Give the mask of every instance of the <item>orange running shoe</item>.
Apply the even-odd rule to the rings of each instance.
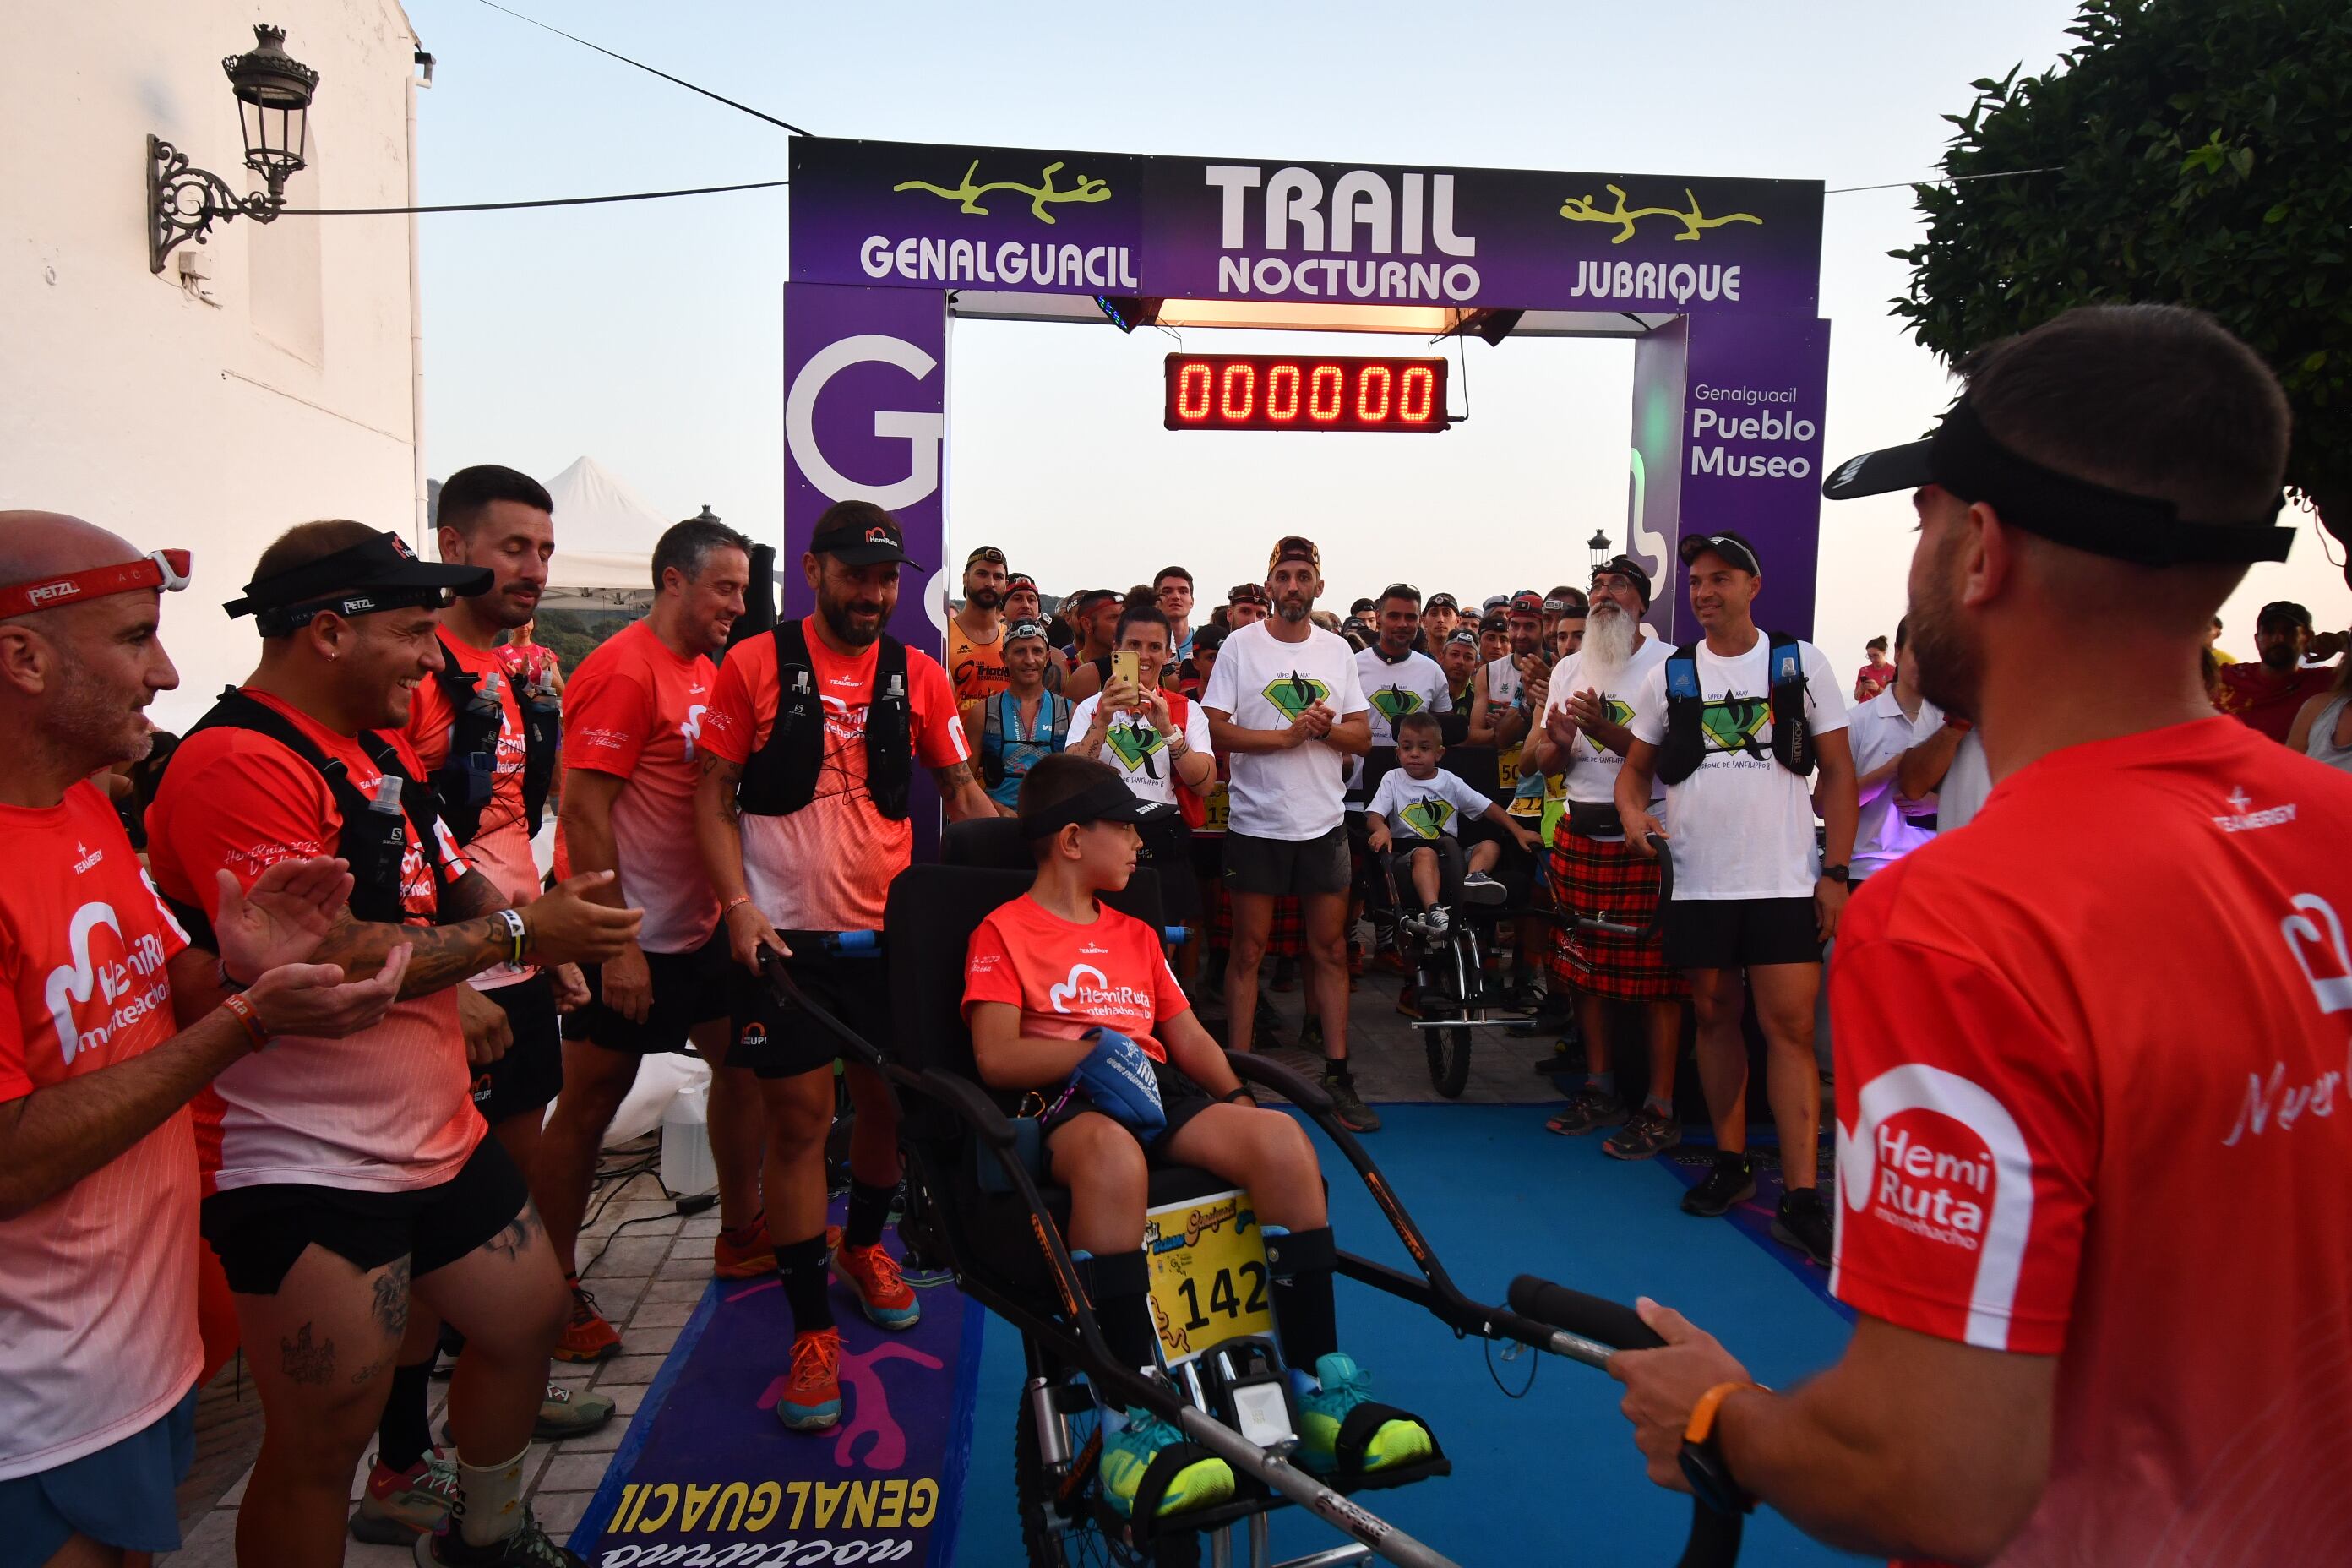
[[[919,1321],[920,1312],[913,1289],[905,1283],[898,1264],[882,1245],[854,1248],[846,1247],[841,1228],[828,1227],[827,1237],[833,1271],[846,1282],[870,1321],[883,1328],[895,1331],[911,1328]]]
[[[713,1242],[714,1275],[720,1279],[757,1279],[774,1272],[776,1267],[773,1247],[762,1213],[754,1215],[751,1223],[736,1231],[722,1230]]]
[[[597,1309],[594,1299],[574,1277],[567,1281],[572,1296],[572,1313],[551,1352],[554,1359],[575,1363],[596,1363],[619,1354],[623,1343],[617,1331]]]
[[[793,1341],[788,1385],[775,1406],[780,1422],[797,1431],[821,1431],[837,1425],[843,1409],[837,1376],[842,1340],[836,1328],[797,1334]]]

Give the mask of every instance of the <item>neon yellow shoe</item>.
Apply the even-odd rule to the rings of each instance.
[[[1150,1471],[1166,1450],[1190,1446],[1181,1433],[1170,1424],[1141,1409],[1129,1409],[1125,1428],[1105,1437],[1098,1465],[1104,1495],[1121,1514],[1132,1517],[1137,1497]],[[1160,1517],[1220,1504],[1232,1497],[1235,1483],[1232,1469],[1223,1458],[1195,1449],[1199,1457],[1183,1465],[1168,1482],[1156,1513]]]
[[[1368,1474],[1431,1458],[1436,1451],[1433,1438],[1417,1416],[1370,1400],[1369,1378],[1347,1354],[1336,1352],[1318,1357],[1315,1372],[1321,1387],[1300,1394],[1300,1443],[1295,1457],[1305,1468],[1326,1477],[1341,1468],[1341,1452],[1349,1454],[1349,1467],[1355,1474]]]

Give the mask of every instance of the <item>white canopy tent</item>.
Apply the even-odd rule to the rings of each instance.
[[[584,455],[548,482],[558,529],[551,579],[541,602],[544,609],[608,609],[643,606],[652,596],[650,554],[661,533],[677,520],[659,511],[626,482]]]

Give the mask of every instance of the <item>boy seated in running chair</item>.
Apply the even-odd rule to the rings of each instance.
[[[1337,1346],[1331,1240],[1318,1157],[1303,1128],[1285,1114],[1257,1108],[1192,1010],[1162,956],[1160,933],[1096,898],[1126,886],[1137,865],[1139,825],[1175,808],[1138,799],[1108,764],[1066,752],[1039,759],[1022,786],[1018,816],[1039,868],[1030,892],[992,912],[970,940],[963,1005],[980,1078],[992,1089],[1034,1092],[1044,1100],[1040,1129],[1051,1179],[1072,1194],[1066,1239],[1106,1342],[1124,1364],[1150,1369],[1158,1360],[1144,1235],[1150,1170],[1158,1165],[1191,1165],[1247,1189],[1262,1226],[1288,1232],[1271,1293],[1301,1415],[1297,1463],[1327,1478],[1340,1469],[1343,1452],[1360,1474],[1405,1465],[1430,1456],[1431,1436],[1417,1418],[1369,1400],[1367,1377]],[[1103,1493],[1128,1513],[1160,1449],[1185,1443],[1176,1429],[1145,1411],[1103,1411]],[[1158,1511],[1162,1516],[1225,1501],[1235,1484],[1227,1462],[1199,1450],[1168,1484]]]
[[[1538,838],[1501,807],[1437,764],[1444,751],[1437,718],[1425,712],[1405,715],[1396,724],[1398,765],[1384,774],[1367,809],[1368,846],[1375,853],[1387,856],[1402,899],[1409,889],[1422,912],[1402,917],[1404,929],[1434,942],[1444,938],[1451,926],[1450,906],[1456,897],[1470,903],[1498,904],[1507,900],[1506,888],[1490,875],[1501,858],[1500,843],[1490,839],[1471,847],[1465,858],[1458,838],[1465,820],[1485,820],[1507,831],[1523,850],[1533,851]]]

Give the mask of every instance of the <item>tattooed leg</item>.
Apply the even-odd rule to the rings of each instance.
[[[262,1402],[266,1428],[251,1486],[255,1499],[268,1499],[268,1507],[240,1510],[237,1531],[240,1561],[299,1565],[340,1563],[351,1476],[373,1434],[408,1317],[408,1260],[365,1271],[315,1244],[302,1253],[274,1294],[234,1297],[248,1364]]]
[[[552,1247],[535,1208],[526,1202],[507,1224],[469,1255],[414,1279],[419,1311],[434,1313],[466,1336],[466,1347],[453,1373],[449,1404],[450,1426],[462,1458],[479,1465],[503,1461],[528,1443],[544,1392],[547,1360],[570,1304]]]

